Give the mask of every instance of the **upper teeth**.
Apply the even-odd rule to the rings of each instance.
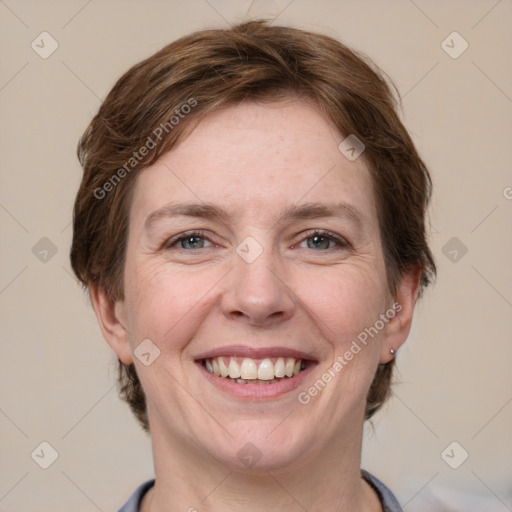
[[[206,368],[209,372],[222,377],[229,377],[232,379],[240,379],[252,380],[256,379],[263,380],[271,380],[275,378],[291,377],[299,374],[303,365],[303,360],[301,359],[279,357],[274,361],[268,357],[259,362],[250,358],[243,358],[240,363],[240,358],[232,357],[222,357],[222,356],[204,360]]]

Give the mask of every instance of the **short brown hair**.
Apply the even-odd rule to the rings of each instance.
[[[78,156],[84,172],[74,207],[74,226],[71,261],[75,274],[85,287],[93,283],[102,288],[112,302],[123,298],[123,272],[128,229],[128,217],[135,176],[187,135],[187,129],[213,110],[248,100],[270,103],[290,96],[313,100],[344,136],[354,135],[365,144],[364,158],[372,175],[390,292],[395,293],[400,277],[415,268],[420,268],[420,293],[436,273],[435,264],[426,239],[425,216],[431,192],[430,176],[397,112],[398,100],[383,73],[369,59],[330,37],[297,29],[270,25],[265,21],[253,21],[225,29],[199,31],[175,41],[133,67],[117,81],[83,135],[78,146]],[[145,397],[134,366],[119,363],[120,395],[127,401],[144,428],[148,431]],[[394,358],[388,363],[379,365],[367,397],[365,419],[370,418],[382,405],[389,394]],[[183,112],[186,104],[194,106],[176,124],[170,120]],[[155,144],[141,156],[141,147],[149,148],[149,139]],[[162,136],[156,140],[157,126],[162,128]]]

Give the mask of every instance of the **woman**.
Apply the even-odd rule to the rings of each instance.
[[[363,425],[383,404],[389,393],[395,353],[407,338],[416,301],[436,270],[425,236],[425,213],[430,194],[430,176],[397,114],[389,86],[374,65],[332,38],[291,28],[269,26],[264,22],[251,22],[225,30],[200,31],[173,43],[129,70],[114,86],[80,141],[78,153],[85,172],[75,204],[71,260],[76,275],[88,289],[103,335],[118,357],[120,392],[151,437],[156,479],[142,485],[120,511],[156,511],[304,510],[401,511],[394,495],[380,480],[360,468]]]

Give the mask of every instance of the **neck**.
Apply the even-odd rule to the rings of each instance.
[[[324,451],[311,453],[309,458],[294,462],[278,470],[261,468],[242,471],[219,463],[206,454],[168,435],[157,425],[151,425],[156,480],[154,486],[143,501],[142,512],[172,512],[176,511],[233,512],[242,509],[248,512],[262,512],[286,510],[292,512],[343,512],[347,511],[362,512],[381,512],[382,508],[375,493],[361,477],[360,472],[362,433],[362,424],[341,430]]]

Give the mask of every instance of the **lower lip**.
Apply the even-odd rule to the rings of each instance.
[[[205,367],[200,362],[196,362],[201,372],[209,382],[222,391],[238,398],[257,399],[275,398],[283,395],[297,388],[313,369],[317,363],[312,362],[308,363],[308,367],[297,375],[290,378],[284,378],[277,382],[270,384],[240,384],[230,379],[217,376],[207,371]]]

